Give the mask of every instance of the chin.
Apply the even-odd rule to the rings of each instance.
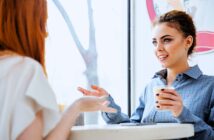
[[[162,68],[169,68],[171,66],[165,63],[163,63],[161,64]]]
[[[164,65],[161,65],[163,69],[164,68],[168,68]]]

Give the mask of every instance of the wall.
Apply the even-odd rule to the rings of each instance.
[[[133,17],[132,22],[134,23],[133,28],[134,29],[132,33],[134,35],[133,40],[133,74],[132,72],[133,77],[132,81],[133,81],[132,87],[133,91],[132,93],[133,97],[132,111],[138,104],[138,98],[143,90],[144,86],[148,83],[153,76],[155,72],[161,69],[161,67],[156,59],[153,51],[153,47],[151,37],[151,19],[155,15],[148,14],[148,6],[152,6],[156,7],[156,14],[161,14],[172,9],[175,8],[166,2],[171,2],[173,1],[161,0],[163,1],[157,0],[137,0],[133,2]],[[192,14],[194,20],[196,25],[196,27],[200,37],[198,44],[197,52],[190,59],[190,64],[193,65],[198,64],[202,70],[205,74],[214,75],[214,67],[213,63],[214,59],[214,50],[213,52],[214,44],[214,19],[213,10],[214,0],[180,0],[179,2],[181,10],[185,10],[191,14]],[[179,6],[176,7],[179,8]]]

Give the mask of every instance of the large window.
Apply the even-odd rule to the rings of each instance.
[[[55,0],[51,1],[48,1],[49,14],[48,21],[48,28],[49,36],[46,42],[46,59],[48,75],[48,78],[56,94],[58,104],[70,105],[74,100],[82,96],[77,90],[77,86],[81,86],[87,88],[92,84],[97,84],[100,86],[105,88],[114,98],[121,107],[123,112],[127,113],[127,3],[123,0]],[[98,122],[102,122],[101,118]]]

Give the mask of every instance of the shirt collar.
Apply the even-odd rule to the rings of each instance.
[[[194,79],[198,79],[202,74],[202,72],[198,66],[199,65],[195,65],[195,66],[189,68],[191,69],[189,69],[182,74],[184,74]],[[166,79],[167,74],[167,70],[165,69],[162,70],[157,72],[156,72],[153,78],[160,77]]]
[[[166,79],[167,74],[167,70],[166,69],[162,69],[164,70],[161,70],[155,73],[156,74],[152,77],[155,78],[160,77]]]
[[[198,79],[202,74],[202,72],[198,66],[199,65],[196,65],[192,67],[185,72],[183,73],[186,75],[194,79]]]

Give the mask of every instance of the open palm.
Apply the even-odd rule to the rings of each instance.
[[[104,89],[100,87],[93,85],[91,86],[91,90],[88,90],[81,87],[78,87],[78,90],[84,94],[84,95],[89,96],[95,96],[99,97],[104,96],[108,96],[109,95],[107,91]]]

